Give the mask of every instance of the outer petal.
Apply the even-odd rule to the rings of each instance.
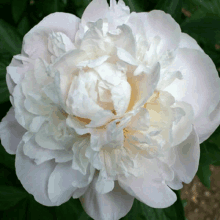
[[[198,119],[197,123],[197,127],[196,130],[199,135],[199,143],[201,143],[210,137],[211,135],[217,128],[220,124],[220,100],[218,104],[216,107],[209,115],[209,116],[203,118],[203,120],[199,121]]]
[[[192,106],[189,105],[189,104],[182,102],[176,102],[174,105],[175,107],[180,108],[184,111],[185,115],[181,117],[179,121],[178,122],[173,124],[172,129],[173,142],[173,146],[175,146],[179,144],[185,140],[188,137],[192,130],[192,124],[194,115],[193,112]]]
[[[49,63],[50,59],[50,55],[48,49],[48,34],[53,31],[54,32],[62,32],[68,36],[72,41],[74,41],[76,32],[78,29],[80,19],[75,16],[75,15],[67,13],[57,12],[52,14],[51,14],[44,18],[40,23],[35,26],[25,35],[24,40],[23,48],[24,52],[28,54],[31,58],[35,59],[40,57],[47,60]]]
[[[176,159],[175,163],[170,167],[173,169],[180,180],[186,183],[190,183],[195,175],[198,169],[200,153],[199,139],[194,128],[194,126],[192,130],[192,131],[186,140],[182,142],[182,143],[175,147]]]
[[[76,187],[73,187],[72,182],[79,176],[81,176],[81,172],[80,174],[79,171],[73,170],[71,167],[71,162],[66,162],[68,163],[57,164],[54,170],[50,176],[49,178],[48,185],[48,192],[50,200],[58,205],[60,205],[65,202],[69,200],[73,194],[73,193],[76,189]]]
[[[83,26],[86,25],[87,22],[95,22],[99,19],[105,18],[107,13],[108,13],[109,9],[109,8],[108,4],[106,0],[93,0],[87,7],[84,12],[82,16],[81,21]]]
[[[150,159],[143,159],[141,168],[145,169],[144,170],[144,174],[143,175],[138,177],[132,176],[127,177],[120,176],[118,179],[120,186],[124,188],[127,192],[135,197],[139,200],[151,207],[156,208],[164,208],[168,207],[173,204],[176,200],[176,196],[174,192],[166,185],[164,179],[162,179],[169,175],[170,174],[164,176],[163,173],[166,170],[161,170],[162,167],[159,166],[156,160]]]
[[[119,186],[117,182],[115,182],[115,185],[114,190],[106,194],[100,194],[96,191],[95,187],[97,180],[97,176],[96,176],[86,192],[85,193],[80,199],[81,202],[83,207],[88,215],[89,215],[96,220],[117,220],[121,218],[127,214],[131,208],[133,203],[134,198],[128,194]]]
[[[7,75],[9,75],[10,76],[6,77],[12,79],[13,83],[13,88],[10,88],[10,87],[9,83],[7,83],[8,87],[9,87],[10,93],[13,93],[14,85],[15,87],[14,83],[17,84],[22,80],[29,67],[29,65],[27,65],[27,62],[24,62],[20,59],[22,59],[22,57],[18,55],[17,55],[13,57],[11,62],[7,68]],[[24,57],[23,57],[24,59],[26,58]],[[8,82],[9,80],[9,79],[7,80]],[[31,66],[33,67],[32,64]]]
[[[23,149],[24,150],[24,154],[30,158],[30,159],[34,159],[34,162],[38,165],[43,163],[46,161],[53,159],[55,159],[55,162],[61,163],[66,162],[72,160],[73,155],[71,151],[69,152],[65,150],[54,150],[46,149],[41,147],[36,143],[34,135],[33,136],[28,132],[24,135],[31,135],[32,137],[26,141],[25,142]]]
[[[179,80],[175,79],[173,83],[166,87],[165,90],[172,94],[177,101],[183,101],[188,103],[192,105],[194,111],[195,117],[194,125],[199,137],[205,136],[206,132],[204,128],[200,128],[201,125],[205,125],[206,120],[209,115],[216,107],[219,102],[220,98],[220,79],[217,71],[214,64],[210,58],[204,53],[200,51],[186,48],[183,48],[178,50],[176,58],[171,66],[173,69],[180,70],[183,76],[183,80]],[[205,128],[209,127],[208,123]]]
[[[15,154],[17,149],[17,147],[22,138],[22,137],[26,131],[17,121],[15,118],[14,108],[12,107],[11,107],[6,116],[3,118],[1,123],[0,124],[0,136],[2,144],[7,152],[10,154]]]
[[[55,167],[55,163],[53,161],[49,161],[44,163],[40,165],[36,165],[33,161],[26,156],[25,156],[23,152],[23,147],[24,143],[22,140],[19,145],[16,154],[15,167],[16,165],[16,174],[21,182],[23,186],[27,191],[29,193],[33,195],[36,201],[46,206],[55,206],[56,204],[51,202],[48,196],[48,192],[47,188],[48,182],[49,177],[53,171]]]
[[[158,49],[158,54],[165,52],[167,50],[172,50],[177,48],[179,44],[181,31],[179,26],[171,16],[162,11],[158,10],[154,10],[148,13],[132,13],[128,21],[128,25],[132,28],[134,35],[139,34],[143,34],[143,27],[146,36],[149,42],[150,41],[151,42],[154,37],[158,36],[161,38],[161,42]]]
[[[185,33],[181,33],[180,38],[179,48],[183,48],[196,49],[202,51],[200,52],[204,52],[202,48],[199,46],[195,39],[190,36],[189,35]]]

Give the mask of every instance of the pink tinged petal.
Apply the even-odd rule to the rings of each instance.
[[[57,164],[54,170],[51,174],[49,178],[48,185],[48,194],[51,201],[57,205],[60,205],[69,200],[73,194],[73,193],[76,189],[77,188],[72,186],[72,182],[78,177],[78,171],[72,169],[71,166],[71,162],[65,162],[67,163]]]
[[[106,17],[107,12],[108,14],[109,8],[108,4],[106,0],[93,0],[87,7],[84,12],[81,19],[82,25],[85,26],[87,22],[95,22],[101,18],[101,19]]]
[[[23,186],[27,191],[29,193],[33,195],[36,201],[43,205],[48,206],[55,206],[56,204],[51,202],[48,196],[48,182],[49,178],[55,167],[55,162],[51,161],[46,162],[41,164],[42,165],[36,165],[29,157],[25,156],[23,152],[23,147],[24,143],[25,142],[21,141],[18,147],[16,154],[15,166],[16,168],[16,174],[18,178],[21,182]]]
[[[48,36],[50,32],[61,32],[68,36],[72,42],[73,40],[74,42],[76,32],[77,32],[80,20],[79,18],[78,18],[74,15],[67,13],[57,12],[51,14],[46,17],[39,23],[35,26],[25,35],[24,40],[23,48],[24,52],[28,54],[31,58],[35,59],[40,57],[40,58],[44,59],[48,62],[50,62],[50,54],[47,48],[48,48]]]
[[[194,125],[192,131],[190,134],[187,139],[175,147],[176,160],[174,164],[170,167],[173,169],[180,180],[186,183],[190,183],[195,175],[198,169],[200,153],[199,139],[194,127]]]
[[[40,147],[35,140],[34,135],[35,134],[27,133],[26,132],[25,136],[31,135],[32,136],[28,138],[24,137],[23,139],[25,143],[24,144],[23,148],[24,154],[30,158],[30,159],[34,159],[34,162],[38,165],[43,163],[46,161],[53,159],[55,159],[55,162],[59,163],[63,163],[72,160],[73,154],[70,150],[70,152],[68,152],[64,150],[51,150]]]
[[[189,35],[185,33],[181,33],[180,38],[179,48],[183,48],[196,49],[202,51],[200,52],[204,52],[202,48],[199,46],[195,39],[190,36]]]
[[[7,114],[2,120],[0,124],[0,136],[1,142],[5,149],[7,153],[11,154],[15,154],[17,149],[18,145],[26,131],[17,121],[15,118],[14,108],[12,107],[11,107]]]
[[[191,105],[187,103],[181,102],[174,102],[176,103],[172,106],[174,111],[175,115],[177,121],[173,123],[172,130],[173,142],[173,146],[175,146],[179,144],[185,140],[188,137],[192,130],[192,125],[194,118],[194,113]]]
[[[220,124],[220,102],[219,102],[215,109],[211,112],[208,116],[204,117],[202,121],[198,121],[197,124],[196,132],[200,134],[199,139],[199,143],[201,143],[210,137],[213,132],[217,129]]]
[[[220,99],[220,80],[216,69],[214,64],[210,58],[204,53],[200,51],[186,48],[183,48],[178,50],[176,58],[171,66],[173,69],[180,70],[183,76],[183,80],[176,80],[164,89],[173,95],[177,101],[183,101],[190,104],[193,108],[195,117],[194,125],[199,137],[203,135],[204,129],[199,130],[201,124],[205,124],[204,122],[210,113],[214,110],[218,103]]]
[[[176,195],[165,183],[164,175],[161,175],[161,172],[163,172],[166,170],[160,170],[161,167],[157,164],[156,160],[150,159],[144,159],[142,163],[142,166],[144,170],[144,174],[141,176],[136,177],[132,175],[127,177],[120,176],[118,179],[120,186],[126,190],[130,195],[132,195],[142,202],[151,207],[156,208],[164,208],[168,207],[173,204],[176,200],[177,199]],[[167,177],[169,177],[169,173],[165,175],[167,175]]]
[[[121,188],[117,182],[115,182],[115,186],[113,190],[110,192],[106,194],[100,194],[96,191],[95,187],[97,180],[98,177],[96,176],[89,187],[85,193],[80,199],[81,202],[83,207],[88,215],[97,220],[117,220],[125,216],[130,210],[132,206],[134,198],[128,194]]]

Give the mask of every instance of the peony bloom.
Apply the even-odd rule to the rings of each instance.
[[[126,215],[130,211],[134,197],[151,207],[164,208],[173,204],[176,200],[176,195],[170,188],[177,190],[182,188],[182,182],[189,183],[197,172],[200,152],[199,144],[208,138],[218,126],[220,121],[220,80],[214,64],[193,38],[181,32],[180,27],[169,14],[156,10],[146,13],[132,13],[122,0],[111,0],[109,8],[106,0],[93,0],[85,10],[81,19],[69,13],[53,13],[46,17],[25,35],[21,54],[14,56],[7,70],[7,83],[11,96],[12,107],[0,124],[1,142],[9,154],[16,154],[16,173],[23,186],[40,203],[46,206],[58,206],[72,198],[79,198],[86,212],[95,220],[116,220]]]

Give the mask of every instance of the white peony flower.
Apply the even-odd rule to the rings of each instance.
[[[173,204],[176,200],[176,195],[170,188],[177,190],[183,187],[182,182],[189,183],[197,172],[200,152],[199,144],[208,138],[218,126],[220,121],[220,80],[216,69],[210,57],[206,55],[194,39],[181,31],[179,26],[170,15],[158,10],[145,13],[132,13],[122,0],[112,0],[109,7],[106,0],[93,0],[85,10],[81,19],[69,13],[53,13],[46,17],[25,35],[21,54],[14,56],[7,70],[7,82],[11,95],[10,99],[13,106],[2,121],[0,127],[1,141],[7,152],[16,155],[16,173],[23,186],[40,203],[46,206],[57,206],[72,198],[79,198],[86,212],[95,220],[116,220],[126,215],[129,211],[135,198],[151,207],[164,208]]]

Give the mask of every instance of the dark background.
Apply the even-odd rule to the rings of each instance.
[[[189,220],[199,219],[203,220],[220,220],[220,213],[219,209],[220,203],[220,131],[219,127],[210,138],[201,145],[201,155],[199,169],[197,175],[191,184],[187,185],[181,191],[176,191],[178,198],[177,202],[172,206],[166,209],[155,209],[148,207],[136,200],[131,210],[124,220],[134,219],[141,220],[184,220],[184,205],[186,218]],[[91,0],[4,0],[0,0],[0,118],[4,117],[11,105],[9,101],[9,93],[5,81],[6,68],[9,64],[13,55],[20,54],[23,36],[35,25],[43,19],[47,15],[54,12],[68,12],[80,17]],[[187,33],[196,39],[205,52],[212,58],[219,73],[220,71],[220,0],[125,0],[126,5],[130,7],[131,11],[142,12],[146,12],[155,9],[159,9],[171,14],[176,21],[180,24],[182,31]],[[14,162],[15,156],[7,154],[2,146],[0,146],[0,220],[41,220],[60,219],[64,220],[71,219],[81,220],[90,219],[83,210],[79,201],[72,199],[66,203],[58,207],[46,207],[39,204],[23,188],[16,176],[15,171]]]

